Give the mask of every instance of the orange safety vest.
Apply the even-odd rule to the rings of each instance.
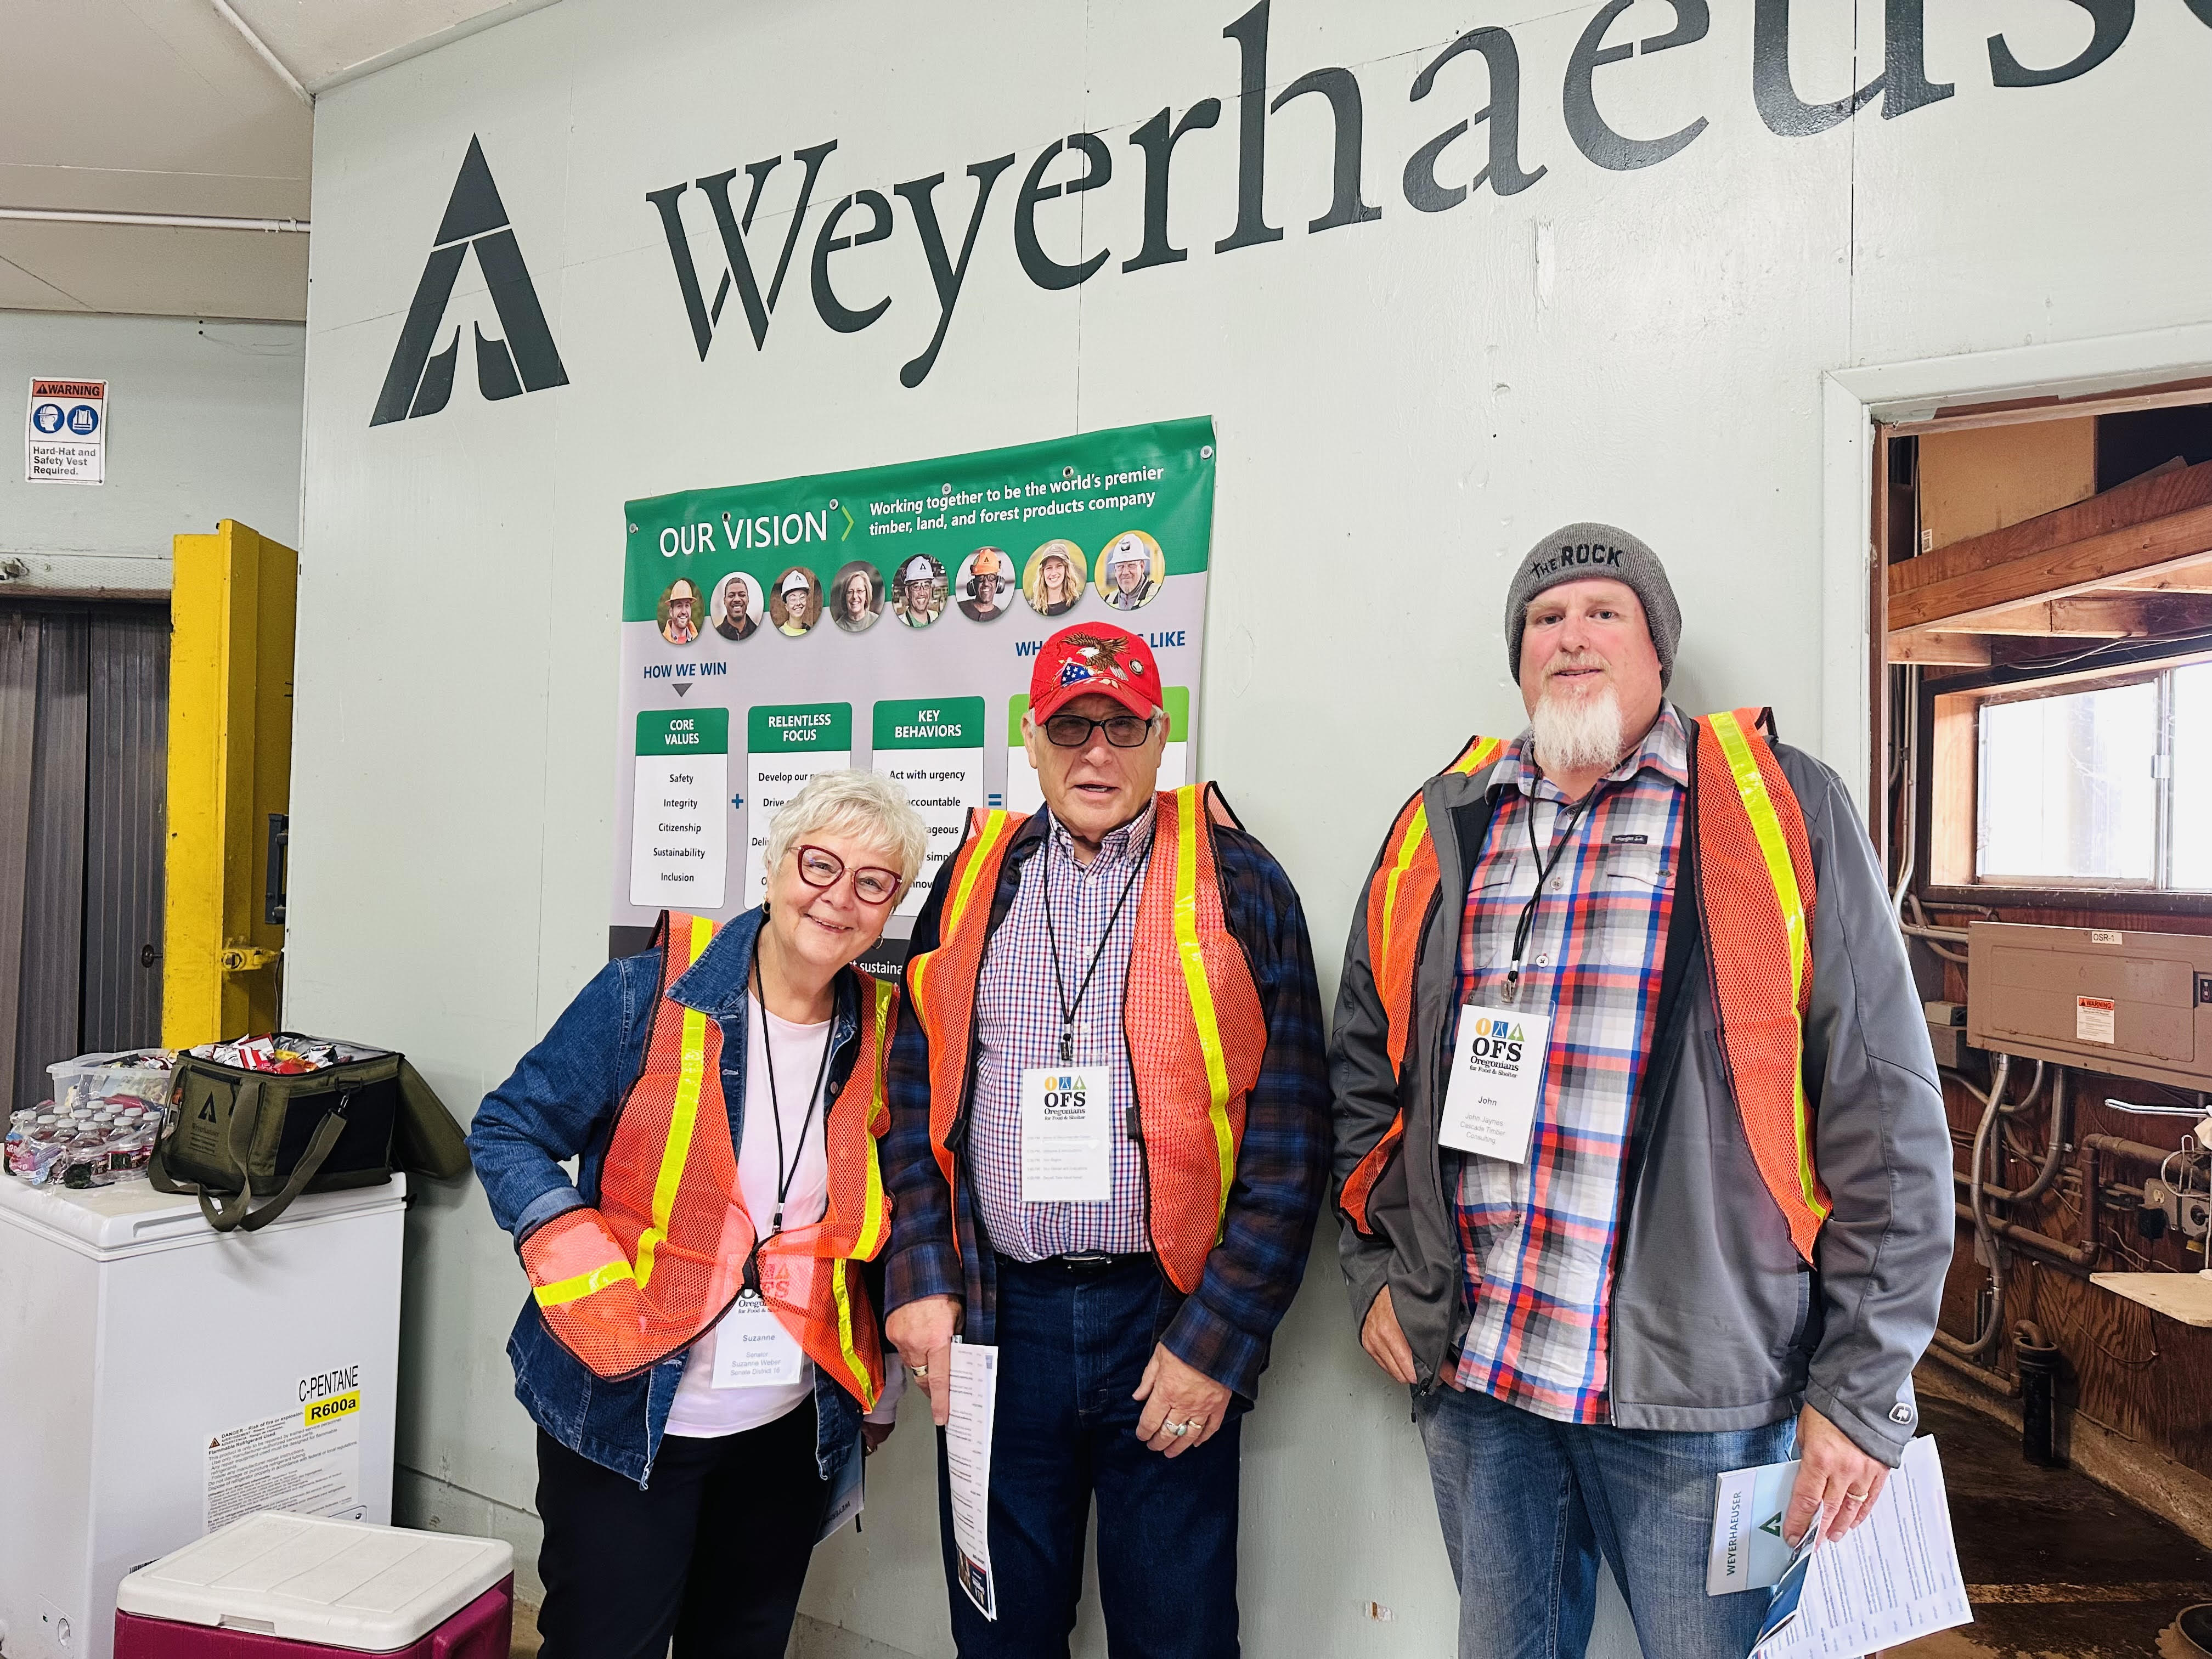
[[[744,1268],[756,1245],[757,1230],[744,1209],[720,1077],[721,1030],[714,1018],[673,1000],[669,988],[703,953],[717,930],[711,920],[668,911],[656,930],[664,964],[643,1068],[619,1109],[601,1174],[599,1207],[570,1209],[532,1232],[520,1248],[541,1316],[556,1338],[599,1376],[629,1377],[691,1345],[717,1323],[744,1289]],[[888,1127],[887,1065],[899,995],[895,985],[864,975],[860,1050],[846,1087],[826,1119],[829,1205],[820,1223],[785,1230],[759,1245],[758,1291],[808,1356],[868,1408],[881,1396],[884,1378],[878,1323],[855,1263],[874,1259],[888,1240],[890,1203],[881,1177],[877,1144]]]
[[[1807,1261],[1832,1204],[1814,1164],[1811,1107],[1802,1080],[1802,1018],[1811,994],[1814,871],[1802,811],[1771,746],[1771,711],[1744,708],[1693,722],[1697,889],[1717,1008],[1719,1041],[1748,1143],[1763,1182],[1786,1218],[1795,1247]],[[1395,819],[1365,896],[1369,958],[1387,1018],[1387,1048],[1394,1076],[1400,1076],[1412,1020],[1416,961],[1441,878],[1422,795],[1417,792]],[[1340,1206],[1361,1233],[1373,1232],[1368,1212],[1373,1189],[1403,1136],[1402,1107],[1384,1134],[1345,1183]],[[1445,775],[1470,775],[1492,764],[1507,748],[1499,739],[1471,738]]]
[[[1244,1127],[1246,1099],[1258,1078],[1267,1038],[1260,998],[1242,948],[1225,925],[1211,826],[1236,821],[1213,785],[1202,783],[1159,793],[1152,855],[1139,901],[1124,1006],[1124,1025],[1138,1102],[1152,1247],[1168,1278],[1187,1295],[1196,1288],[1221,1229]],[[939,944],[908,964],[915,1014],[928,1037],[932,1144],[949,1188],[957,1191],[951,1137],[972,1073],[975,1006],[999,873],[1023,817],[1000,811],[978,811],[955,860],[939,921]]]

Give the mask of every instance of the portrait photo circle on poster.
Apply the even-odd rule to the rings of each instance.
[[[973,621],[988,622],[1005,613],[1012,601],[1014,582],[1012,562],[1005,550],[994,546],[976,548],[962,563],[957,574],[954,588],[960,611]]]
[[[1146,532],[1130,531],[1111,538],[1099,556],[1097,576],[1098,592],[1110,609],[1127,611],[1140,609],[1156,596],[1165,574],[1164,556],[1156,540]]]
[[[823,592],[819,577],[809,568],[793,565],[779,573],[769,599],[769,617],[780,632],[789,637],[798,638],[808,634],[820,619],[823,609]]]
[[[762,590],[757,579],[741,570],[729,573],[715,586],[709,615],[714,631],[725,640],[738,642],[750,637],[758,629],[764,610]]]
[[[668,645],[686,649],[697,642],[705,621],[706,596],[696,582],[688,576],[678,576],[665,589],[657,604],[657,622],[659,633]]]
[[[1075,544],[1060,538],[1042,544],[1029,557],[1022,577],[1022,592],[1031,607],[1045,617],[1059,617],[1076,608],[1085,589],[1088,566],[1085,554]]]
[[[872,562],[857,559],[838,569],[830,585],[830,617],[835,625],[848,634],[866,633],[878,622],[885,602],[882,574]]]
[[[948,599],[949,585],[943,563],[930,555],[913,555],[901,560],[895,573],[893,605],[901,623],[910,628],[927,628],[940,617]]]

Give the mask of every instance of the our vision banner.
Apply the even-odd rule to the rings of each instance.
[[[1019,737],[1033,660],[1043,640],[1068,623],[1109,621],[1145,636],[1158,658],[1171,726],[1161,787],[1188,781],[1198,699],[1216,456],[1211,420],[1196,417],[872,469],[673,494],[628,503],[623,633],[623,763],[615,797],[618,841],[611,948],[634,951],[664,907],[726,919],[757,903],[765,889],[765,849],[773,814],[817,772],[854,765],[896,779],[930,828],[930,849],[920,884],[892,916],[881,966],[900,959],[929,880],[957,847],[967,811],[985,805],[1033,811],[1042,799]]]

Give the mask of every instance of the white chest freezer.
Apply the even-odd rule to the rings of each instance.
[[[242,1516],[269,1509],[388,1524],[392,1494],[405,1178],[377,1187],[301,1196],[276,1223],[255,1234],[217,1235],[204,1223],[195,1200],[156,1193],[142,1182],[84,1192],[36,1188],[0,1175],[0,1651],[9,1659],[110,1659],[117,1589],[125,1575]]]

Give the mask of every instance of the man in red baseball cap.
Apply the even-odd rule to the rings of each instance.
[[[906,975],[910,1009],[892,1046],[884,1172],[894,1201],[886,1266],[887,1332],[945,1424],[954,1333],[999,1352],[989,1498],[982,1528],[940,1504],[953,1632],[963,1659],[1064,1651],[1076,1616],[1090,1505],[1098,1504],[1099,1571],[1109,1646],[1163,1658],[1231,1659],[1238,1651],[1236,1554],[1241,1421],[1301,1275],[1327,1175],[1329,1096],[1307,924],[1288,878],[1208,784],[1157,790],[1168,724],[1158,663],[1140,636],[1097,622],[1063,628],[1036,658],[1022,733],[1046,804],[1035,816],[979,811],[918,917]]]

